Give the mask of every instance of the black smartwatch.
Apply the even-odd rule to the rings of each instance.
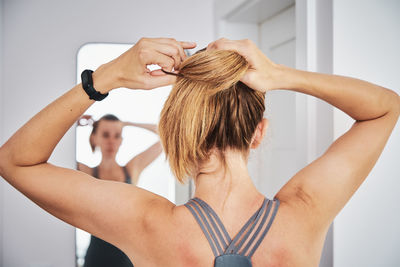
[[[103,100],[104,98],[108,96],[108,93],[104,94],[103,94],[98,91],[97,92],[93,86],[93,82],[92,75],[93,71],[88,69],[87,69],[82,72],[81,77],[82,82],[82,86],[85,92],[88,94],[89,98],[94,100],[99,101]]]

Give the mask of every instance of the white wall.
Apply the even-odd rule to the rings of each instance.
[[[334,266],[342,267],[361,266],[365,267],[372,266],[400,266],[400,215],[398,205],[400,201],[400,124],[398,123],[391,136],[382,154],[369,176],[335,220],[334,229]],[[360,0],[342,1],[334,1],[334,39],[334,73],[363,79],[394,90],[400,94],[400,78],[399,74],[400,52],[400,1],[394,0],[376,0],[364,1]],[[334,114],[335,123],[334,127],[335,139],[352,125],[352,119],[339,110],[335,109]]]
[[[213,38],[213,1],[162,0],[150,1],[123,1],[89,0],[83,1],[5,0],[1,9],[3,29],[0,33],[2,45],[4,69],[0,69],[0,80],[2,84],[0,95],[0,138],[1,144],[30,118],[46,105],[72,87],[76,79],[76,54],[80,46],[88,42],[134,43],[142,36],[151,37],[172,37],[182,40],[192,40],[197,42],[200,48],[206,46]],[[65,267],[75,266],[74,228],[48,214],[5,182],[1,182],[3,186],[1,196],[4,206],[0,210],[3,222],[0,226],[0,234],[3,256],[0,265],[5,267],[34,266],[50,266]],[[75,168],[75,151],[74,128],[65,135],[50,160],[53,164]]]

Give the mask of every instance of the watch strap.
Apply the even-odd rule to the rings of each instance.
[[[92,75],[93,71],[88,69],[86,69],[81,73],[82,85],[83,88],[86,93],[88,94],[89,98],[94,100],[99,101],[103,100],[104,98],[108,96],[108,93],[104,94],[103,94],[98,91],[97,92],[93,86],[93,80]]]

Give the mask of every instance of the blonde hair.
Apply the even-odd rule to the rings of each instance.
[[[226,162],[224,152],[228,148],[242,152],[247,158],[252,137],[258,124],[262,120],[265,107],[264,100],[266,94],[252,89],[239,81],[249,67],[248,62],[239,53],[228,50],[208,51],[202,49],[182,62],[177,79],[161,112],[158,128],[160,139],[173,173],[180,183],[184,183],[188,176],[194,178],[197,173],[198,164],[204,162],[209,159],[211,150],[216,149],[226,169]]]

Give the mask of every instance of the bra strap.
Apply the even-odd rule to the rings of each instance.
[[[131,184],[131,178],[126,167],[127,166],[123,166],[123,170],[125,175],[125,183],[127,183]]]
[[[191,212],[200,226],[209,243],[211,247],[215,257],[219,256],[223,252],[216,239],[217,239],[210,226],[205,218],[205,217],[200,209],[194,201],[190,200],[189,202],[184,205],[191,211]],[[193,206],[201,216],[201,220],[199,217],[195,211],[194,211]],[[218,247],[218,252],[217,250]]]
[[[193,198],[184,204],[190,211],[198,223],[207,239],[215,256],[216,257],[225,254],[237,254],[246,257],[250,259],[268,232],[273,222],[279,206],[279,200],[270,201],[269,199],[265,198],[261,207],[257,210],[236,235],[234,239],[232,240],[229,235],[217,214],[215,212],[206,202],[198,198]],[[272,214],[269,219],[267,225],[260,235],[259,234],[264,227],[270,214],[273,205],[274,206]],[[246,253],[254,242],[255,240],[256,242],[248,255],[245,255]],[[249,240],[249,238],[258,223],[258,226],[256,230]],[[240,252],[247,239],[248,241],[244,249]],[[225,240],[221,233],[221,229],[226,239]],[[206,218],[207,215],[208,221]]]
[[[265,198],[261,207],[253,215],[246,223],[241,229],[229,246],[226,250],[225,253],[231,254],[235,254],[239,251],[243,244],[250,234],[259,220],[269,202],[270,201]],[[246,228],[247,230],[251,224],[251,227],[249,231],[247,231],[247,232],[238,245],[235,245],[246,231]],[[268,205],[268,209],[269,207],[271,205]]]
[[[269,218],[268,224],[264,231],[261,235],[257,242],[252,249],[248,255],[249,258],[251,258],[254,253],[266,235],[270,228],[277,212],[280,203],[278,199],[274,199],[274,209],[270,219]],[[246,252],[248,248],[246,246],[244,253]],[[251,242],[254,240],[251,240],[250,243],[251,245]]]
[[[97,166],[93,168],[93,177],[98,178],[98,167]]]
[[[222,247],[225,248],[231,243],[231,239],[227,231],[218,216],[215,212],[207,203],[202,200],[198,198],[193,198],[193,201],[195,201],[205,210],[207,215],[213,226],[222,244]],[[225,240],[223,237],[220,230],[218,228],[214,221],[214,220],[215,219],[216,220],[225,237]],[[211,215],[214,217],[214,219],[212,218]]]

